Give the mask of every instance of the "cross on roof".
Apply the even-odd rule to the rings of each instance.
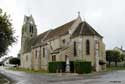
[[[78,16],[80,16],[80,11],[78,11]]]

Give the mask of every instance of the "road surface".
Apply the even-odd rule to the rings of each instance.
[[[44,74],[32,73],[28,73],[16,71],[7,70],[1,67],[0,68],[0,73],[4,74],[5,75],[14,81],[14,83],[12,84],[125,84],[125,70],[117,71],[110,72],[101,74],[100,73],[98,74],[82,75],[62,74]]]

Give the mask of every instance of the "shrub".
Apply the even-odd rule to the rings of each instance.
[[[13,58],[9,60],[10,65],[11,64],[20,65],[20,59],[16,58]]]
[[[91,62],[75,61],[71,61],[70,64],[70,72],[74,72],[75,71],[77,73],[81,74],[86,73],[90,73],[92,70]],[[49,62],[48,69],[49,72],[52,73],[61,72],[65,72],[66,64],[66,62],[63,62],[60,61],[56,62]]]
[[[64,62],[59,61],[57,62],[49,62],[48,69],[49,72],[52,73],[61,72],[65,72],[65,67],[66,63]]]
[[[75,72],[81,74],[86,73],[90,73],[92,70],[91,62],[85,62],[79,61],[75,61],[74,64],[74,68]]]

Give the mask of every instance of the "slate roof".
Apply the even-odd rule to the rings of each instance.
[[[43,39],[44,41],[57,36],[56,37],[62,35],[68,34],[68,30],[69,30],[69,28],[71,28],[72,24],[75,22],[76,19],[69,22],[52,30],[46,31],[46,32],[42,33],[36,37],[28,40],[27,38],[26,43],[25,43],[24,53],[31,51],[31,48],[32,46],[36,46],[40,44],[42,44],[41,41]],[[44,38],[46,36],[46,38]],[[48,34],[47,34],[48,33]],[[47,35],[47,36],[46,35]],[[43,43],[44,44],[44,43]]]
[[[48,35],[45,40],[47,40],[51,38],[63,35],[70,33],[67,31],[69,31],[69,27],[70,29],[72,25],[75,21],[76,20],[73,20],[69,22],[61,26],[60,26],[57,28],[51,31]]]
[[[85,21],[84,21],[80,23],[74,32],[72,36],[73,37],[71,38],[76,37],[80,35],[96,35],[102,38],[102,36],[97,32]]]
[[[31,51],[31,47],[34,46],[34,47],[40,45],[38,44],[43,44],[43,45],[45,44],[40,41],[43,39],[43,41],[49,40],[49,39],[63,35],[65,35],[69,33],[68,30],[69,32],[69,27],[70,29],[73,23],[74,23],[76,19],[74,20],[73,20],[67,23],[52,30],[47,31],[43,33],[42,33],[36,37],[31,39],[27,40],[25,44],[24,53]],[[80,23],[72,35],[72,38],[76,37],[80,35],[96,35],[102,38],[102,36],[91,27],[87,22],[84,21]]]

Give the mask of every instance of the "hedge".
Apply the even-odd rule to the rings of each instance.
[[[78,61],[74,62],[74,71],[77,73],[81,74],[86,73],[90,73],[92,70],[91,62],[81,62]]]
[[[86,73],[90,73],[92,70],[91,62],[75,61],[70,61],[70,72],[73,72],[81,74]],[[52,73],[61,72],[65,72],[66,66],[66,62],[62,62],[58,61],[59,62],[49,62],[48,69],[49,72]]]
[[[66,64],[65,62],[59,62],[61,61],[57,62],[49,62],[48,69],[49,72],[52,73],[61,72],[65,72],[65,68]]]

